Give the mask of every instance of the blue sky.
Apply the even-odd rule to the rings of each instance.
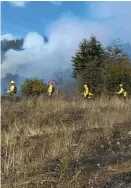
[[[24,37],[24,43],[23,48],[26,49],[20,52],[14,50],[10,50],[6,53],[6,57],[2,64],[2,74],[4,75],[8,72],[20,74],[24,76],[32,76],[49,77],[56,71],[60,68],[66,69],[71,67],[71,58],[74,54],[78,48],[80,41],[84,38],[89,39],[91,35],[95,35],[97,39],[101,41],[103,45],[109,44],[112,40],[119,39],[123,42],[127,42],[131,43],[131,2],[88,2],[22,2],[2,2],[2,39],[10,39]],[[49,41],[47,44],[43,43],[43,39],[40,35],[44,35],[48,37]]]
[[[104,33],[104,29],[101,27],[105,27],[105,32],[109,32],[109,37],[116,38],[120,38],[127,41],[130,35],[131,31],[131,23],[130,25],[131,17],[131,2],[59,2],[54,1],[50,2],[25,2],[19,1],[15,2],[2,2],[1,11],[2,9],[2,31],[1,29],[2,36],[4,35],[8,36],[21,37],[25,36],[28,32],[38,32],[39,34],[48,35],[47,31],[49,27],[62,18],[70,18],[69,22],[71,22],[71,19],[77,18],[81,23],[84,21],[89,23],[98,27],[98,33],[101,28]],[[96,33],[91,29],[92,34]]]
[[[82,19],[86,16],[85,11],[85,4],[87,4],[87,2],[29,2],[24,4],[19,5],[19,1],[18,4],[17,4],[10,2],[3,2],[2,5],[2,35],[9,33],[11,33],[14,35],[18,36],[22,36],[31,31],[35,31],[41,34],[44,34],[44,30],[45,30],[47,26],[56,20],[65,15],[66,16],[75,15]]]
[[[97,22],[97,24],[103,24],[104,27],[110,29],[110,31],[112,27],[114,33],[112,34],[114,38],[117,37],[121,37],[121,32],[119,35],[118,31],[119,29],[125,31],[124,35],[126,35],[126,31],[129,34],[131,27],[129,22],[131,19],[131,2],[54,2],[36,2],[26,2],[19,1],[15,2],[2,2],[2,8],[1,6],[2,14],[2,35],[8,34],[12,34],[14,36],[21,37],[25,36],[29,32],[37,32],[40,34],[45,34],[48,27],[56,21],[63,17],[69,17],[71,18],[76,17],[82,21],[86,20],[94,23]],[[123,28],[123,26],[120,22],[127,24],[129,28]],[[125,36],[121,38],[127,40]]]

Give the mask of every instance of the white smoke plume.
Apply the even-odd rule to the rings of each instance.
[[[44,79],[51,79],[54,73],[60,68],[64,70],[72,67],[71,56],[73,56],[78,48],[79,43],[84,37],[88,38],[92,35],[95,35],[97,38],[107,44],[108,38],[108,32],[102,25],[101,27],[96,23],[93,24],[89,22],[84,22],[79,20],[75,18],[72,19],[62,18],[49,27],[46,33],[48,33],[48,39],[49,39],[48,43],[44,43],[43,37],[35,32],[28,33],[24,40],[23,51],[16,51],[11,49],[5,54],[5,58],[2,63],[2,78],[7,74],[5,73],[19,74],[26,77],[40,77]]]

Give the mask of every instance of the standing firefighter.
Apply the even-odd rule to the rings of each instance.
[[[86,85],[84,85],[84,92],[81,94],[84,95],[85,100],[87,97],[88,99],[92,98],[93,94],[89,91],[89,87]]]
[[[54,91],[55,87],[54,89],[54,85],[53,82],[49,82],[48,93],[49,97],[52,98]]]
[[[127,98],[128,97],[128,93],[129,92],[125,91],[125,89],[124,89],[122,84],[120,84],[120,88],[119,92],[116,93],[121,97]]]
[[[10,83],[11,85],[8,91],[8,92],[10,96],[15,97],[15,96],[17,93],[17,88],[14,81],[11,81]]]

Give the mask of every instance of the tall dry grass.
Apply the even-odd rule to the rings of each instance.
[[[72,188],[77,187],[82,188],[95,187],[104,187],[107,180],[114,172],[108,169],[109,155],[114,157],[120,155],[125,157],[131,154],[131,100],[126,101],[122,101],[116,98],[109,100],[105,98],[102,98],[91,101],[76,100],[66,101],[58,99],[54,100],[46,100],[40,96],[38,99],[29,99],[14,103],[10,101],[2,101],[2,133],[1,137],[2,143],[2,148],[1,152],[2,156],[2,181],[3,187],[14,188],[20,187],[23,188],[50,188],[54,187],[61,188]],[[129,162],[130,158],[123,163],[121,172],[131,170],[131,166]],[[107,160],[106,165],[102,168],[101,160],[104,155]]]

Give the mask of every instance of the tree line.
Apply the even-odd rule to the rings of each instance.
[[[23,39],[18,39],[14,40],[2,40],[1,43],[1,51],[5,53],[6,52],[10,49],[19,50],[21,50],[23,45],[24,41]]]
[[[24,38],[20,38],[22,39],[9,40],[5,40],[7,39],[1,41],[1,51],[4,53],[8,51],[9,49],[18,50],[22,50],[22,47],[24,43]],[[45,43],[49,42],[48,41],[48,38],[44,36],[42,36]]]

